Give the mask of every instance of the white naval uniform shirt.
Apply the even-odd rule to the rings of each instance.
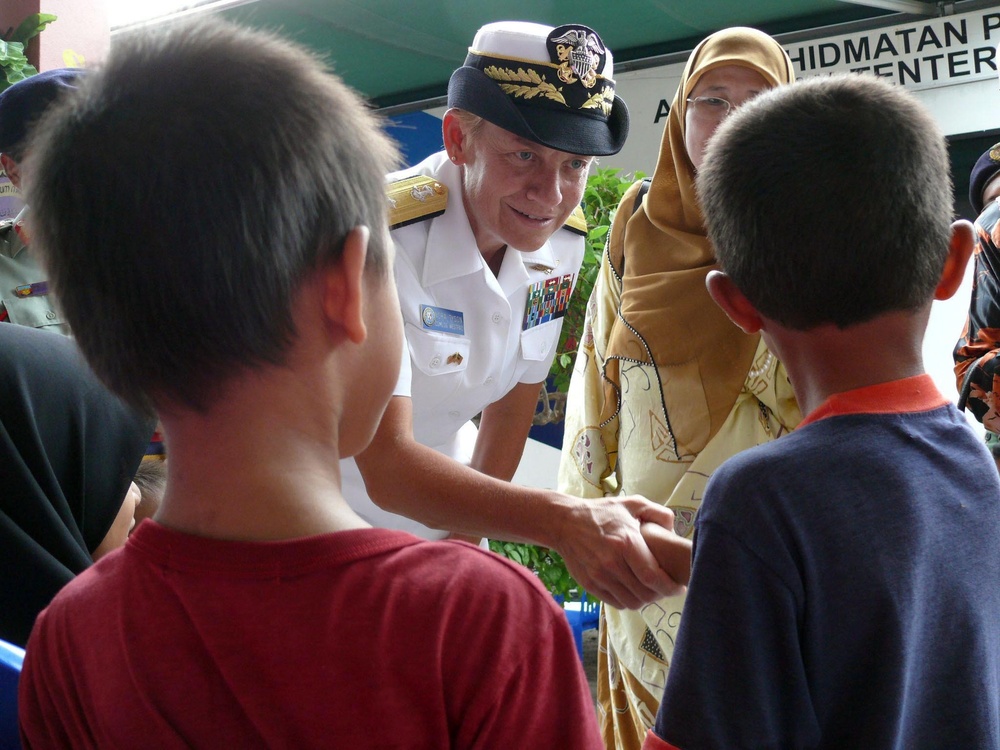
[[[441,151],[408,170],[389,175],[389,182],[417,175],[431,176],[449,188],[447,207],[443,215],[395,229],[392,233],[396,253],[395,276],[404,324],[405,344],[401,374],[393,395],[411,397],[415,440],[468,465],[475,442],[475,427],[469,420],[519,384],[544,381],[554,358],[562,323],[561,317],[525,329],[525,314],[531,285],[572,274],[574,288],[584,253],[584,237],[561,228],[539,250],[529,253],[507,248],[497,277],[492,273],[479,251],[462,202],[460,169]],[[379,509],[366,494],[360,472],[352,458],[341,461],[343,492],[350,506],[373,526],[404,530],[429,539],[445,538],[447,532],[429,528],[413,520]],[[430,330],[421,316],[421,305],[458,312],[464,325],[464,334]]]

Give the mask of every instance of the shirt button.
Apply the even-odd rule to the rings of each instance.
[[[50,310],[46,313],[46,318],[49,320],[53,320],[56,318],[56,314],[54,311]]]
[[[441,360],[440,356],[435,356],[430,362],[429,364],[431,368],[436,368],[440,366]]]
[[[449,412],[449,416],[456,419],[460,416],[460,412],[455,410],[453,410]]]
[[[496,324],[502,323],[503,317],[500,312],[495,312],[492,316],[492,321]]]
[[[494,383],[494,379],[491,375],[490,377],[487,377],[485,381],[485,385],[491,385]]]

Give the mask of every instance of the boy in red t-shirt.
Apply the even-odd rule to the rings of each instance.
[[[42,123],[32,154],[30,200],[38,220],[37,240],[81,348],[101,378],[129,402],[154,407],[165,430],[170,456],[165,496],[155,518],[140,525],[127,543],[66,587],[39,619],[28,645],[20,691],[21,732],[28,747],[514,747],[600,747],[593,707],[568,625],[553,599],[525,570],[461,542],[428,543],[404,533],[370,528],[345,504],[340,491],[339,461],[368,445],[396,382],[403,339],[392,275],[382,178],[395,161],[395,151],[361,101],[310,56],[274,37],[200,19],[197,24],[122,42],[106,65]]]

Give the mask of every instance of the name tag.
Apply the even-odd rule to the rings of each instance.
[[[463,312],[427,305],[420,305],[420,311],[422,324],[424,329],[459,335],[465,335]]]
[[[575,274],[567,274],[560,277],[554,277],[529,285],[522,330],[527,330],[541,324],[563,317],[568,307],[575,277]]]

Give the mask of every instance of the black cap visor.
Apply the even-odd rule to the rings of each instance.
[[[585,156],[606,156],[618,153],[624,145],[628,132],[629,117],[625,103],[616,95],[610,115],[606,119],[601,115],[525,101],[519,105],[480,69],[464,66],[456,70],[450,78],[448,93],[448,106],[462,109],[479,116],[495,125],[526,139],[557,150]]]

